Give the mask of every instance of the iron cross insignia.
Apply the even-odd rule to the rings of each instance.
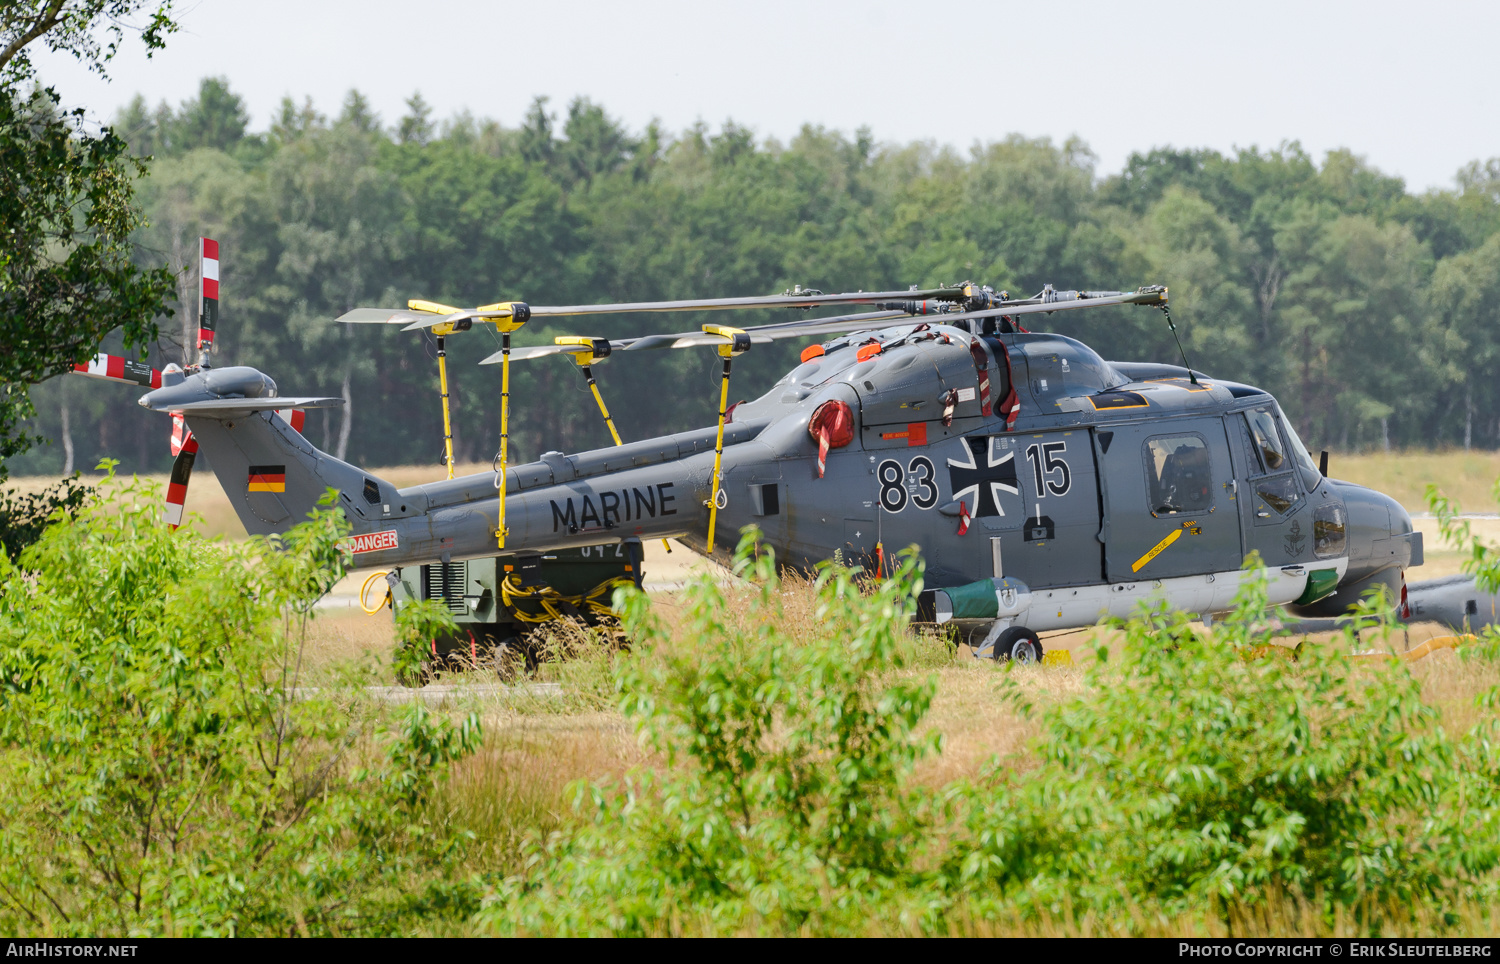
[[[953,499],[975,506],[974,517],[1003,516],[1000,493],[1020,495],[1012,450],[997,455],[996,446],[999,436],[984,437],[967,437],[961,440],[963,460],[948,458],[947,462]]]

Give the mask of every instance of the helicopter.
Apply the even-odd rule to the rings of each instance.
[[[1270,602],[1306,618],[1336,617],[1374,586],[1405,596],[1405,570],[1422,564],[1422,539],[1397,501],[1370,489],[1327,477],[1267,391],[1172,364],[1108,362],[1076,338],[1025,330],[1024,317],[1087,310],[1160,308],[1171,326],[1167,288],[1151,285],[1129,292],[1046,289],[1022,300],[975,283],[924,289],[827,294],[797,289],[775,296],[596,305],[534,306],[517,300],[450,312],[426,302],[403,309],[354,309],[339,320],[458,332],[493,323],[504,347],[485,362],[502,366],[501,441],[494,471],[401,488],[317,449],[279,412],[335,407],[342,398],[279,395],[275,380],[252,367],[210,368],[207,350],[193,370],[163,373],[139,404],[175,417],[205,453],[250,534],[285,532],[332,487],[353,531],[347,547],[359,566],[429,567],[511,556],[518,571],[560,551],[613,546],[639,581],[642,540],[670,537],[721,562],[730,557],[717,532],[754,526],[784,564],[806,567],[836,557],[877,572],[888,563],[888,547],[918,546],[927,567],[916,618],[964,632],[977,656],[1030,661],[1043,658],[1040,632],[1085,627],[1154,599],[1208,621],[1231,606],[1249,553],[1258,552]],[[704,348],[716,350],[723,366],[716,426],[516,465],[508,462],[509,365],[552,354],[595,360],[637,351]],[[740,329],[715,323],[675,334],[619,338],[567,336],[553,345],[512,348],[511,335],[533,318],[645,312],[858,306],[856,313]],[[810,340],[798,364],[760,398],[728,406],[732,360],[757,345],[788,338]]]

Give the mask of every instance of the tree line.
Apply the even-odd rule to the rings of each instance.
[[[134,234],[140,266],[167,265],[176,278],[177,304],[146,356],[155,366],[181,360],[196,327],[196,237],[222,242],[219,365],[252,364],[273,375],[283,393],[343,395],[345,410],[313,413],[304,431],[316,445],[361,464],[440,463],[442,434],[433,339],[402,331],[333,323],[351,306],[403,306],[410,297],[466,306],[513,299],[548,304],[764,294],[802,285],[827,291],[888,289],[976,280],[1024,297],[1043,288],[1129,289],[1150,282],[1170,285],[1174,316],[1193,367],[1273,391],[1313,448],[1500,447],[1500,159],[1465,166],[1452,189],[1417,194],[1346,149],[1315,160],[1296,143],[1235,152],[1159,149],[1131,156],[1122,173],[1101,178],[1086,143],[1008,136],[961,150],[928,143],[880,144],[869,129],[850,134],[809,126],[785,144],[735,124],[632,131],[586,98],[556,109],[539,97],[517,128],[463,114],[439,122],[417,94],[402,117],[386,124],[356,90],[333,117],[287,98],[267,131],[253,133],[244,103],[224,78],[208,78],[178,107],[136,99],[111,124],[146,168],[135,189],[147,222]],[[7,460],[12,474],[53,474],[114,456],[126,471],[164,471],[170,464],[167,422],[137,410],[130,388],[61,377],[35,387],[31,432],[54,441]],[[717,364],[709,352],[676,351],[612,359],[596,371],[626,440],[710,424],[716,406]],[[607,445],[611,440],[571,362],[553,357],[516,366],[512,442],[521,457]],[[498,443],[500,372],[473,365],[499,346],[492,328],[448,338],[458,459],[489,461]],[[1176,361],[1177,349],[1158,311],[1119,309],[1050,318],[1043,326],[1085,340],[1108,359]],[[557,333],[624,335],[696,326],[694,315],[639,315],[526,326],[517,343],[547,342]],[[800,343],[758,347],[736,365],[732,394],[756,398],[794,363]],[[747,326],[799,316],[764,312],[735,317]]]

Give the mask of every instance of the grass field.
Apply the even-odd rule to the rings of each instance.
[[[457,767],[439,803],[453,822],[474,830],[478,844],[466,859],[469,872],[488,875],[518,875],[526,869],[525,841],[568,829],[587,817],[574,811],[570,786],[579,780],[618,781],[638,767],[662,768],[667,762],[641,744],[630,720],[614,706],[608,656],[594,655],[565,665],[543,664],[537,680],[563,684],[559,692],[531,696],[493,687],[494,674],[486,666],[450,676],[422,692],[429,703],[452,712],[479,711],[486,731],[483,750]],[[935,638],[924,638],[917,666],[894,674],[899,679],[936,676],[936,697],[920,731],[941,733],[941,752],[918,765],[913,781],[935,790],[972,777],[991,764],[1021,775],[1040,765],[1039,742],[1043,735],[1035,708],[1092,698],[1086,674],[1095,640],[1119,645],[1116,630],[1046,636],[1048,650],[1071,649],[1072,664],[1019,667],[1007,674],[994,662],[975,660],[965,646],[953,652]],[[1450,733],[1464,733],[1482,718],[1475,699],[1500,682],[1500,665],[1463,659],[1452,650],[1442,650],[1410,666],[1425,701],[1441,713],[1441,726]],[[1284,936],[1288,934],[1367,935],[1354,921],[1330,923],[1292,905],[1266,908],[1229,926],[1217,916],[1135,921],[1136,932],[1147,935]],[[387,650],[386,635],[360,614],[324,614],[313,629],[312,652],[326,667],[353,658],[382,661]],[[957,935],[1052,936],[1118,933],[1122,921],[1056,919],[1001,922],[956,918],[949,925]],[[1421,916],[1385,934],[1484,933],[1497,908],[1470,908],[1475,919]],[[790,632],[810,638],[819,631],[809,591],[788,603]],[[1435,626],[1417,626],[1391,640],[1397,649],[1447,631]],[[1009,676],[1034,705],[1024,714],[1002,692],[1002,680]],[[681,607],[677,592],[658,594],[655,606],[672,622]],[[1405,671],[1376,662],[1361,671],[1371,674]],[[1309,638],[1309,645],[1334,645],[1329,636]]]

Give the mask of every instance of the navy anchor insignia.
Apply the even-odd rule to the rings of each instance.
[[[1289,557],[1295,558],[1303,553],[1305,547],[1306,537],[1301,530],[1299,521],[1294,519],[1286,534],[1284,548]]]

